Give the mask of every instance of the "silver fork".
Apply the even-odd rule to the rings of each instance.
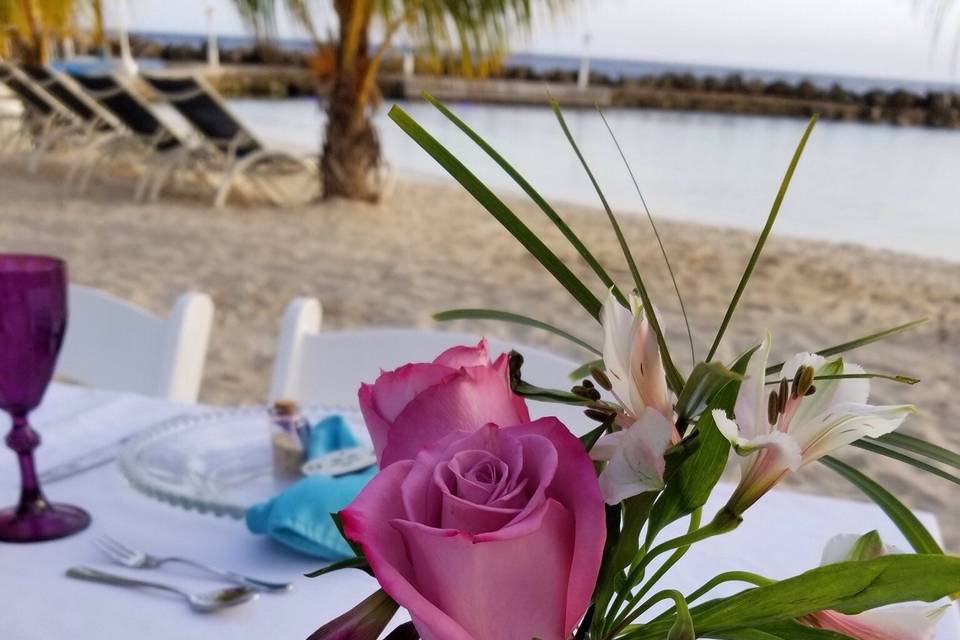
[[[93,541],[97,547],[106,555],[115,562],[126,567],[140,569],[154,569],[168,563],[176,563],[189,566],[223,578],[233,583],[253,588],[257,590],[277,593],[289,591],[292,587],[292,583],[280,583],[261,580],[201,563],[187,558],[176,556],[169,556],[163,557],[151,555],[145,552],[133,549],[114,539],[105,535]]]

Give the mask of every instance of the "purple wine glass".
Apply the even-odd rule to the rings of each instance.
[[[0,541],[15,542],[33,542],[61,538],[83,530],[90,522],[89,514],[77,507],[48,502],[40,488],[32,452],[40,443],[40,436],[28,425],[27,414],[38,406],[52,377],[67,323],[67,276],[65,263],[57,258],[41,256],[0,254],[0,407],[12,416],[12,427],[6,438],[6,443],[18,456],[21,478],[21,494],[18,506],[0,510]]]

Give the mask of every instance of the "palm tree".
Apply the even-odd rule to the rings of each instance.
[[[83,12],[90,12],[94,42],[103,39],[103,13],[101,0],[0,0],[0,44],[11,41],[24,61],[31,63],[46,63],[49,52],[51,40],[74,35],[77,31],[77,21]]]
[[[534,15],[533,0],[330,0],[339,23],[333,46],[333,80],[327,108],[327,122],[321,158],[323,196],[327,198],[340,197],[373,201],[379,198],[378,174],[382,164],[379,142],[371,118],[379,98],[376,79],[383,58],[399,32],[404,29],[412,40],[427,45],[435,52],[447,47],[459,50],[460,60],[465,70],[473,69],[476,63],[495,57],[504,51],[508,35],[516,29],[529,27]],[[259,37],[274,24],[276,0],[234,0],[242,16]],[[284,0],[285,9],[305,26],[319,49],[324,46],[315,30],[310,0]],[[539,0],[546,14],[573,0]],[[374,26],[380,26],[381,39],[375,48],[371,48],[371,32]]]

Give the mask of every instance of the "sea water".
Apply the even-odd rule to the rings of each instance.
[[[777,220],[777,233],[836,242],[850,242],[960,262],[960,131],[842,122],[819,122],[808,144]],[[797,119],[655,110],[611,109],[604,111],[631,164],[647,202],[655,216],[753,230],[761,229],[806,123]],[[463,103],[450,106],[518,169],[548,200],[600,206],[597,196],[548,108]],[[593,110],[567,110],[568,123],[615,211],[624,215],[642,214],[642,205],[620,157],[598,114]],[[272,142],[312,152],[318,148],[324,118],[316,100],[231,100],[239,116]],[[430,105],[420,102],[398,103],[492,187],[501,192],[520,192],[513,182],[466,137]],[[445,172],[386,116],[386,104],[375,117],[386,157],[400,173],[446,178]]]

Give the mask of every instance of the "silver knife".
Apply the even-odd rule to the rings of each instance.
[[[50,484],[102,466],[116,459],[127,443],[138,437],[145,431],[151,430],[157,425],[155,424],[129,435],[115,442],[80,455],[63,463],[42,471],[39,475],[39,479],[42,484]],[[181,418],[185,414],[180,414],[156,424],[161,424]]]

